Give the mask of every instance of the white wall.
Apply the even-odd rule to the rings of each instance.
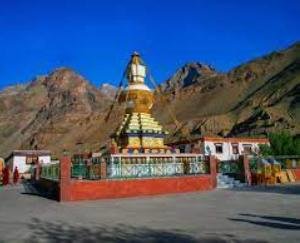
[[[15,169],[16,166],[18,169],[19,173],[25,173],[29,171],[30,165],[27,165],[26,162],[26,156],[14,156],[12,160],[12,165],[11,163],[10,167],[12,171]]]
[[[239,154],[233,154],[232,145],[234,143],[230,142],[218,142],[206,141],[201,145],[204,146],[205,155],[215,155],[219,160],[224,161],[229,160],[233,160],[238,159],[239,155],[245,154],[244,153],[244,148],[243,146],[244,144],[251,145],[252,149],[252,151],[254,151],[258,152],[259,148],[259,143],[251,142],[239,142],[238,145],[239,150]],[[215,144],[216,143],[224,144],[223,145],[223,153],[216,153]]]
[[[19,173],[25,173],[29,172],[29,170],[31,166],[30,164],[26,164],[26,156],[21,156],[15,155],[11,161],[9,162],[10,166],[10,167],[13,171],[16,166],[17,166]],[[39,162],[43,161],[43,163],[51,163],[51,158],[48,154],[48,156],[39,156]]]
[[[223,160],[228,160],[233,159],[237,156],[231,156],[232,154],[231,144],[229,143],[222,143],[223,145],[223,153],[216,153],[215,142],[206,141],[203,143],[205,154],[206,155],[215,155],[218,159],[222,161]]]

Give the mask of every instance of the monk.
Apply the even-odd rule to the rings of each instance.
[[[13,183],[16,184],[18,183],[19,178],[19,174],[17,166],[16,166],[13,173]]]
[[[5,166],[3,170],[3,174],[2,172],[3,176],[3,178],[2,182],[3,186],[10,184],[9,183],[9,167],[7,166]]]

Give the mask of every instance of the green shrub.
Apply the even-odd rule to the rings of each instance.
[[[269,134],[270,146],[268,145],[260,145],[260,153],[265,156],[270,155],[300,155],[300,138],[298,137],[293,137],[290,133],[286,132],[282,131],[284,132],[275,133],[271,133]]]

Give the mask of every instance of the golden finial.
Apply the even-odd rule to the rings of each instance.
[[[131,60],[132,58],[131,63],[134,64],[141,64],[140,57],[139,53],[135,51],[134,51],[132,55],[131,56]]]

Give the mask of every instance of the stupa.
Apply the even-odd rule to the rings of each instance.
[[[170,148],[164,145],[164,139],[167,133],[158,122],[152,117],[151,110],[154,100],[153,91],[145,84],[145,80],[147,72],[146,66],[137,52],[133,52],[130,60],[126,69],[126,77],[128,81],[128,85],[125,90],[121,94],[119,100],[121,103],[125,102],[126,108],[125,114],[121,125],[116,132],[114,136],[118,147],[124,153],[130,152],[137,153],[163,153],[170,152]]]

